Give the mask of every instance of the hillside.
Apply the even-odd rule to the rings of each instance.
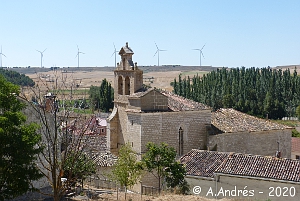
[[[9,69],[4,69],[0,68],[0,74],[4,76],[8,81],[14,84],[22,86],[34,86],[35,84],[33,80],[24,74],[18,73],[20,72],[13,71]]]

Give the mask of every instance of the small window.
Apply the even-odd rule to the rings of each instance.
[[[178,152],[179,156],[183,155],[183,130],[180,126],[179,131],[179,147]]]
[[[298,155],[296,155],[296,159],[300,159],[300,156]]]

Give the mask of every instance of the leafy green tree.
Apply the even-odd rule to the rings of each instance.
[[[70,152],[67,157],[63,162],[63,167],[64,177],[67,178],[67,182],[70,186],[78,180],[82,180],[82,181],[89,176],[96,173],[96,166],[92,159],[82,152]]]
[[[120,185],[125,187],[125,201],[126,199],[126,191],[127,187],[131,187],[136,184],[142,173],[143,168],[142,163],[137,161],[137,154],[132,150],[131,145],[127,143],[120,148],[119,153],[118,160],[113,170],[112,169],[112,174],[111,176],[113,180],[120,184]]]
[[[160,193],[162,185],[162,181],[165,177],[167,184],[167,186],[173,188],[181,184],[183,184],[184,180],[184,177],[186,172],[184,167],[175,160],[176,156],[176,152],[174,148],[173,147],[169,147],[166,143],[162,143],[159,145],[149,142],[146,146],[147,150],[145,154],[143,155],[142,160],[145,165],[146,169],[155,176],[158,180],[159,191]]]
[[[16,197],[30,190],[34,190],[31,185],[31,181],[41,178],[41,174],[36,166],[37,155],[42,151],[41,147],[36,146],[41,140],[41,136],[36,132],[38,127],[36,124],[25,124],[26,119],[25,115],[21,112],[24,106],[20,100],[16,98],[15,94],[19,94],[19,87],[5,80],[5,78],[0,74],[0,200],[9,199]]]

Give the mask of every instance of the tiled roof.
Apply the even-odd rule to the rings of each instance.
[[[187,99],[183,97],[170,92],[157,89],[153,88],[148,88],[150,89],[144,89],[135,93],[131,95],[130,94],[130,98],[139,98],[144,96],[150,92],[154,90],[162,94],[168,98],[168,106],[171,111],[189,111],[200,110],[211,109],[210,107],[204,104],[193,101],[194,100]]]
[[[296,137],[292,137],[292,152],[300,152],[300,138]]]
[[[261,119],[244,113],[238,111],[231,108],[227,109],[222,108],[217,110],[217,111],[212,113],[212,124],[221,131],[226,133],[235,132],[241,132],[250,131],[248,132],[271,130],[275,130],[289,128],[283,125],[271,122],[268,120]]]
[[[92,160],[93,160],[97,167],[110,167],[114,165],[117,161],[118,157],[112,154],[107,152],[108,153],[93,153],[91,156]]]
[[[234,154],[228,157],[226,161],[215,171],[221,173],[228,174],[245,176],[266,178],[280,180],[284,180],[298,182],[300,181],[300,160],[295,160],[291,159],[262,156],[254,155],[238,154]]]
[[[185,155],[180,158],[180,162],[185,165],[187,171],[187,175],[201,176],[204,177],[213,177],[213,175],[216,170],[224,161],[230,154],[230,153],[221,152],[205,151],[194,149],[193,149]]]
[[[277,180],[284,180],[298,182],[300,181],[300,160],[287,159],[283,158],[279,158],[268,156],[264,156],[244,154],[223,152],[217,152],[193,149],[188,153],[180,158],[181,163],[185,164],[187,175],[201,176],[206,177],[213,177],[213,173],[220,173],[234,175],[254,177],[274,179]]]
[[[162,94],[168,97],[168,104],[169,108],[173,111],[187,111],[202,110],[211,109],[210,107],[204,104],[198,102],[192,101],[194,100],[187,99],[183,97],[167,91],[161,91]]]

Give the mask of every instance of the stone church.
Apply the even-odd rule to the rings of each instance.
[[[276,152],[281,152],[281,157],[290,158],[291,152],[291,130],[283,126],[236,111],[232,109],[221,109],[212,113],[211,108],[203,104],[182,97],[169,92],[153,88],[148,88],[143,85],[143,71],[139,69],[132,59],[134,53],[127,43],[118,53],[121,57],[121,61],[114,72],[114,109],[108,119],[107,135],[108,147],[111,153],[117,155],[120,147],[126,143],[130,143],[135,151],[141,154],[145,152],[146,144],[149,142],[159,143],[164,142],[176,149],[178,156],[181,156],[187,153],[192,149],[199,149],[230,152],[264,155],[275,155]]]
[[[121,56],[121,61],[114,72],[114,108],[112,113],[108,119],[108,145],[112,154],[117,154],[120,147],[126,143],[130,143],[137,153],[144,153],[146,144],[150,141],[156,143],[164,142],[176,149],[178,155],[182,155],[194,148],[201,149],[206,149],[206,126],[211,124],[211,109],[206,105],[192,101],[165,91],[163,91],[153,88],[147,89],[143,84],[143,72],[137,67],[137,63],[133,63],[132,57],[134,53],[126,42],[126,46],[122,47],[118,54]]]

